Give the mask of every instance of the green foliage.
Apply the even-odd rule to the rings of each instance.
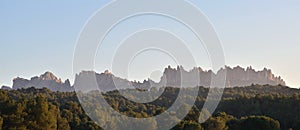
[[[32,104],[33,107],[31,112],[32,117],[32,121],[31,125],[32,125],[30,129],[43,130],[53,130],[57,129],[57,115],[58,115],[57,111],[57,107],[51,104],[49,104],[45,97],[41,95],[37,95],[36,99]]]
[[[2,130],[3,120],[3,119],[0,115],[0,130]]]
[[[183,121],[181,122],[173,128],[171,129],[174,130],[203,130],[205,129],[201,126],[202,125],[197,122],[193,121]]]
[[[280,130],[280,126],[279,122],[269,117],[263,116],[254,116],[242,117],[241,119],[237,119],[234,117],[230,115],[228,115],[224,112],[220,112],[222,113],[217,113],[216,115],[212,117],[204,123],[203,124],[206,130]]]
[[[279,122],[271,118],[263,116],[249,116],[251,117],[242,118],[240,122],[241,129],[246,130],[280,130],[280,126]]]
[[[217,113],[215,116],[210,118],[203,124],[207,130],[228,130],[227,122],[233,119],[234,119],[234,117],[226,114],[225,112],[220,112],[222,113]]]
[[[235,130],[244,129],[249,130],[253,129],[257,130],[262,129],[300,129],[300,95],[299,97],[300,90],[296,89],[291,89],[283,86],[253,85],[254,86],[244,87],[226,88],[222,100],[217,109],[217,113],[212,113],[212,117],[208,118],[211,114],[206,109],[202,110],[203,105],[207,95],[208,89],[203,87],[199,87],[199,94],[193,107],[189,112],[185,104],[178,108],[183,111],[188,113],[184,120],[173,128],[173,130],[200,130],[204,129],[209,130]],[[41,89],[29,88],[9,91],[7,90],[0,90],[0,128],[7,130],[12,130],[16,129],[21,130],[31,129],[44,130],[58,129],[69,130],[80,130],[84,129],[91,130],[97,130],[102,129],[96,123],[106,123],[105,129],[119,129],[132,127],[142,129],[157,129],[157,122],[168,125],[169,119],[160,121],[142,122],[137,122],[131,126],[125,126],[128,124],[119,125],[123,121],[110,118],[107,113],[94,110],[90,119],[83,110],[77,98],[76,93],[72,92],[52,92],[47,89]],[[138,118],[143,118],[152,117],[166,111],[174,102],[179,91],[179,88],[172,88],[168,87],[162,95],[156,101],[149,103],[136,103],[126,99],[116,91],[108,92],[103,94],[107,102],[117,111],[125,115]],[[91,97],[85,99],[93,102],[85,104],[89,109],[101,108],[102,104],[97,101],[99,94],[95,92],[90,92]],[[173,116],[171,120],[177,121],[180,120],[176,116],[176,112],[169,112]],[[209,119],[200,125],[198,122],[199,116],[202,119]],[[183,88],[188,93],[194,92],[194,88]],[[108,120],[96,120],[101,116]],[[190,97],[185,97],[187,101],[193,99]],[[159,91],[152,88],[151,91]]]
[[[68,121],[67,118],[65,118],[61,117],[61,113],[59,109],[58,108],[57,115],[57,129],[60,130],[70,130],[71,129]]]

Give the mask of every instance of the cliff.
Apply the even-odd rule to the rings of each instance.
[[[249,86],[252,84],[258,84],[263,85],[267,84],[272,85],[280,85],[284,86],[286,85],[284,81],[280,76],[278,77],[275,76],[270,69],[264,69],[260,71],[257,71],[249,67],[245,69],[238,66],[233,68],[227,67],[221,69],[215,73],[210,70],[206,71],[199,67],[196,67],[189,71],[186,71],[183,67],[179,66],[177,68],[173,68],[169,67],[165,68],[163,75],[161,78],[160,82],[156,83],[150,79],[146,80],[142,82],[134,82],[123,79],[115,76],[108,71],[99,74],[93,71],[83,71],[76,75],[74,85],[77,90],[84,91],[89,91],[97,89],[103,91],[110,91],[118,89],[136,88],[141,90],[145,90],[154,87],[158,88],[163,86],[182,87],[193,87],[197,86],[212,87],[220,87],[218,86],[211,86],[211,80],[212,78],[220,76],[226,72],[226,87],[245,86]],[[53,74],[51,72],[47,72],[37,77],[37,76],[30,79],[30,80],[17,77],[13,81],[13,89],[27,88],[32,87],[41,88],[45,87],[53,91],[74,91],[74,89],[71,85],[69,79],[63,82]]]
[[[30,80],[17,77],[18,78],[13,79],[13,89],[17,89],[33,87],[40,88],[44,88],[44,87],[49,89],[52,91],[61,91],[63,92],[68,91],[72,91],[74,90],[72,86],[71,88],[70,82],[71,81],[67,80],[64,82],[62,82],[60,78],[59,80],[55,75],[50,72],[46,72],[38,77],[32,77]]]
[[[142,82],[134,82],[123,79],[115,76],[107,71],[103,73],[99,74],[95,72],[91,71],[84,71],[76,75],[75,81],[75,85],[76,89],[83,91],[88,91],[97,89],[103,91],[109,91],[118,89],[135,88],[143,90],[153,87],[159,88],[164,86],[181,87],[193,87],[197,86],[212,87],[221,87],[219,86],[211,86],[211,80],[214,77],[222,76],[226,71],[226,80],[225,85],[226,87],[245,86],[249,86],[253,84],[259,84],[263,85],[267,84],[272,85],[279,85],[285,86],[285,83],[281,77],[275,77],[271,70],[266,68],[261,71],[256,71],[250,67],[246,69],[242,68],[238,66],[233,68],[227,67],[220,69],[217,73],[213,73],[211,70],[205,71],[199,67],[193,69],[189,71],[184,70],[183,67],[179,66],[177,68],[173,68],[169,67],[165,69],[162,77],[161,78],[160,82],[156,83],[150,79],[146,80]]]
[[[203,69],[199,68],[195,68],[189,71],[184,70],[182,67],[177,67],[177,69],[174,69],[170,67],[166,68],[164,72],[164,76],[166,77],[166,81],[168,86],[180,86],[180,82],[189,85],[192,81],[199,80],[200,82],[200,86],[210,87],[212,77],[216,77],[221,76],[222,73],[226,72],[226,82],[225,86],[227,87],[244,86],[249,86],[252,84],[259,84],[263,85],[266,84],[273,85],[277,85],[279,84],[285,86],[286,84],[284,80],[279,76],[279,77],[274,76],[274,75],[270,69],[265,68],[261,71],[256,71],[250,67],[246,69],[243,68],[238,66],[233,68],[231,68],[227,66],[227,67],[220,69],[217,73],[213,73],[211,70],[205,71]],[[181,77],[188,77],[188,79],[181,79]],[[198,73],[199,76],[195,76],[196,74],[194,73]],[[200,79],[195,79],[198,77]]]

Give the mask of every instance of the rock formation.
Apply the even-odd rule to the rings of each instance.
[[[154,82],[150,80],[142,82],[143,83],[137,82],[132,82],[125,79],[120,78],[115,76],[108,71],[106,71],[103,73],[99,74],[93,71],[82,71],[82,72],[76,75],[75,80],[74,86],[77,91],[81,91],[85,92],[93,90],[110,91],[116,90],[119,89],[134,88],[147,89],[151,86],[150,83],[151,82],[155,83]]]
[[[256,71],[250,67],[245,69],[238,66],[233,68],[227,67],[221,69],[215,73],[210,70],[206,71],[200,68],[201,67],[196,68],[196,67],[189,71],[184,70],[184,68],[180,66],[176,68],[171,68],[170,66],[165,69],[162,77],[161,78],[160,82],[156,83],[150,79],[146,80],[142,82],[130,81],[115,76],[111,73],[109,71],[99,74],[93,71],[83,71],[76,75],[74,85],[75,87],[71,86],[69,79],[63,82],[58,78],[50,72],[47,72],[38,77],[34,77],[29,80],[21,78],[15,78],[13,81],[13,89],[27,88],[32,87],[41,88],[45,87],[53,91],[74,91],[74,88],[84,92],[93,90],[110,91],[118,89],[134,88],[144,90],[154,87],[158,88],[163,86],[182,87],[193,87],[198,86],[211,87],[220,87],[211,85],[212,78],[220,76],[226,72],[226,80],[225,85],[226,87],[245,86],[249,86],[252,84],[260,84],[279,85],[285,86],[286,84],[280,76],[278,77],[274,76],[271,70],[266,68],[261,71]]]
[[[13,89],[17,89],[33,87],[38,88],[44,88],[44,87],[49,89],[53,91],[60,91],[64,92],[68,91],[72,91],[74,90],[72,86],[71,88],[70,82],[71,81],[67,80],[64,82],[62,82],[60,78],[59,80],[55,75],[50,72],[46,72],[38,77],[33,77],[29,80],[27,79],[19,78],[19,77],[14,79],[13,82]]]
[[[4,90],[12,90],[12,88],[8,86],[2,86],[1,89]]]
[[[285,86],[286,84],[280,76],[279,77],[275,77],[271,70],[265,68],[261,71],[256,71],[250,67],[246,69],[243,68],[238,66],[233,68],[231,68],[227,66],[226,67],[219,70],[216,74],[211,71],[212,70],[206,71],[205,71],[200,68],[195,68],[190,71],[186,71],[181,67],[177,67],[177,69],[174,69],[169,66],[169,67],[165,69],[164,74],[168,86],[180,86],[180,82],[188,85],[182,85],[182,87],[186,87],[191,85],[188,84],[198,79],[194,77],[198,77],[198,78],[200,86],[204,86],[207,87],[211,86],[211,80],[214,77],[222,76],[226,71],[226,80],[225,85],[226,87],[245,86],[249,86],[252,84],[262,84],[277,85],[279,84]],[[187,77],[187,79],[181,79],[180,75],[181,77]],[[198,73],[198,76],[194,76],[197,75],[197,74],[194,73]],[[219,87],[217,86],[212,86],[215,87]]]
[[[285,83],[281,77],[275,77],[273,73],[269,69],[265,69],[261,71],[256,71],[250,67],[246,69],[242,68],[238,66],[233,68],[227,67],[221,69],[216,73],[210,70],[206,71],[203,70],[199,67],[193,69],[189,71],[184,70],[183,67],[179,66],[176,69],[169,67],[165,69],[162,77],[161,78],[160,82],[156,83],[150,79],[146,80],[142,82],[132,82],[115,76],[107,71],[104,73],[98,74],[92,71],[84,71],[77,75],[75,79],[75,88],[82,91],[88,91],[98,89],[102,91],[109,91],[119,89],[133,88],[144,89],[148,89],[152,87],[172,86],[173,87],[193,87],[197,86],[212,87],[221,87],[219,86],[215,86],[211,85],[212,79],[221,76],[226,72],[226,78],[225,85],[226,87],[245,86],[249,86],[252,84],[262,84],[277,85],[279,84],[285,86]]]

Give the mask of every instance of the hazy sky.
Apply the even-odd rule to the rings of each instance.
[[[72,60],[77,38],[81,30],[88,19],[96,11],[109,1],[101,0],[83,1],[75,0],[69,1],[53,0],[49,1],[31,0],[22,1],[12,0],[0,0],[0,85],[12,85],[12,79],[18,76],[28,78],[42,73],[46,71],[51,71],[63,79],[73,79],[72,68]],[[208,17],[218,33],[223,45],[227,65],[232,66],[239,65],[243,67],[251,66],[256,69],[260,70],[265,67],[271,68],[276,75],[283,77],[289,86],[296,87],[300,86],[300,77],[297,72],[300,72],[300,63],[299,59],[300,55],[300,1],[292,0],[288,0],[284,1],[280,0],[253,0],[249,1],[231,0],[222,1],[210,0],[205,1],[201,0],[191,1],[196,4]],[[96,62],[96,71],[103,71],[107,67],[101,66],[101,62]],[[207,63],[202,64],[199,60],[199,66],[203,66],[204,69],[209,67]],[[140,63],[136,64],[141,66]]]

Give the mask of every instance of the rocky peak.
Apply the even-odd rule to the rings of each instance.
[[[215,73],[211,70],[205,71],[201,69],[198,69],[200,80],[200,85],[202,86],[209,87],[211,83],[211,78],[215,76],[221,75],[224,72],[226,72],[226,85],[227,87],[238,86],[247,86],[253,84],[259,84],[263,85],[265,84],[276,85],[280,84],[282,85],[286,85],[282,78],[281,77],[277,77],[272,73],[271,69],[264,68],[263,70],[259,71],[254,70],[251,66],[245,69],[239,66],[234,67],[232,68],[228,66],[224,66],[226,67],[220,69],[217,73]],[[177,86],[180,85],[181,77],[182,79],[181,75],[185,74],[185,77],[189,77],[190,78],[182,81],[186,83],[188,83],[187,84],[192,81],[192,80],[196,80],[192,73],[193,72],[197,72],[195,67],[190,71],[185,71],[182,66],[177,66],[177,69],[171,68],[169,65],[165,70],[164,75],[169,85]]]
[[[44,88],[44,87],[49,89],[53,91],[73,91],[73,89],[70,84],[69,80],[67,80],[64,82],[62,82],[60,78],[58,78],[52,73],[48,71],[38,77],[39,76],[32,77],[30,80],[21,78],[18,77],[13,80],[13,89],[17,89],[33,87],[40,88]]]
[[[4,90],[11,90],[12,88],[8,86],[2,86],[1,89]]]
[[[105,70],[104,74],[107,75],[111,75],[111,72],[109,70]]]
[[[117,88],[125,89],[126,88],[130,88],[133,86],[137,88],[147,88],[155,86],[156,87],[167,86],[178,87],[184,85],[181,87],[194,87],[199,85],[206,87],[210,87],[211,83],[213,77],[218,77],[226,72],[226,87],[243,86],[248,86],[252,84],[260,84],[262,85],[267,84],[272,85],[276,85],[280,84],[284,86],[286,85],[284,81],[280,76],[278,77],[275,76],[270,69],[264,68],[263,70],[259,71],[254,70],[251,66],[245,69],[239,66],[231,68],[232,67],[227,66],[221,69],[215,73],[211,70],[204,70],[199,67],[195,67],[189,71],[184,70],[183,66],[178,66],[174,68],[168,66],[163,73],[161,80],[157,83],[149,79],[142,82],[133,82],[115,76],[107,70],[99,74],[93,71],[83,71],[76,75],[75,80],[75,85],[80,86],[79,90],[88,91],[93,90],[95,86],[101,88],[101,90],[108,91],[114,90]],[[50,72],[46,72],[38,77],[34,77],[29,80],[28,79],[18,78],[20,77],[14,79],[13,89],[26,88],[33,86],[37,88],[41,88],[45,87],[51,90],[56,91],[73,91],[74,89],[70,84],[70,80],[66,80],[63,82],[52,73]],[[196,83],[195,81],[200,81],[200,84]],[[217,85],[212,87],[218,87]]]
[[[39,79],[44,80],[51,80],[55,81],[59,83],[62,83],[61,79],[59,79],[52,73],[48,71],[44,73],[45,74],[40,75]]]

